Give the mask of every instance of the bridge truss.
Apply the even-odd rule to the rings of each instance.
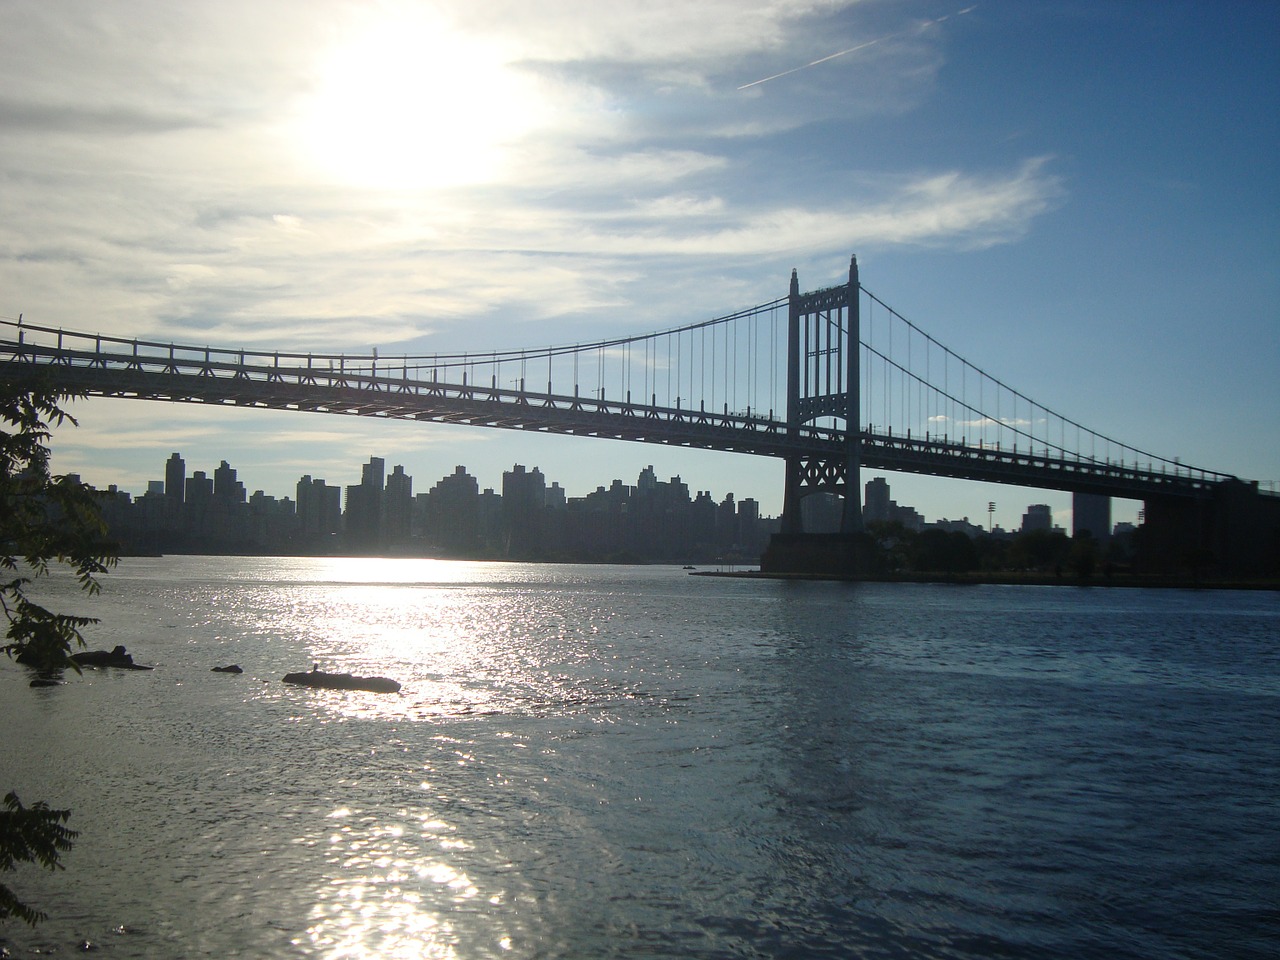
[[[860,285],[854,264],[848,284],[800,295],[794,276],[790,296],[729,315],[649,334],[567,346],[457,354],[383,355],[216,348],[70,331],[0,319],[0,370],[11,383],[43,383],[87,395],[359,416],[635,441],[782,458],[788,462],[789,499],[823,489],[849,495],[860,467],[1141,499],[1153,496],[1204,498],[1230,476],[1150,454],[1079,425],[983,372],[902,317]]]

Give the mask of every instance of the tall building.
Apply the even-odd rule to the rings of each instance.
[[[736,545],[738,532],[737,525],[737,510],[733,493],[728,493],[717,507],[716,514],[716,544],[724,549]]]
[[[174,452],[166,463],[164,489],[165,496],[180,503],[185,500],[185,462],[178,452]]]
[[[558,510],[562,511],[567,509],[567,494],[563,487],[557,482],[553,482],[545,491],[545,506],[550,510]]]
[[[865,483],[865,495],[864,522],[889,522],[892,518],[892,504],[889,487],[886,480],[882,477],[875,477]]]
[[[649,465],[643,469],[639,475],[636,490],[638,496],[645,496],[655,493],[658,487],[658,482],[656,477],[656,473],[652,465]]]
[[[362,474],[361,485],[379,490],[383,490],[385,473],[385,459],[371,456],[369,462],[362,466]]]
[[[298,530],[304,539],[326,538],[341,531],[341,488],[328,486],[325,480],[305,475],[299,480],[296,490],[297,501]]]
[[[1022,519],[1021,532],[1026,533],[1037,531],[1051,531],[1053,527],[1051,509],[1047,504],[1034,504],[1028,506],[1027,510]]]
[[[698,491],[690,506],[688,528],[691,534],[690,542],[694,545],[705,548],[713,548],[715,541],[717,506],[709,491]]]
[[[185,482],[185,502],[189,504],[202,504],[212,499],[214,492],[214,481],[206,475],[204,471],[195,471]]]
[[[758,501],[753,498],[745,498],[738,504],[738,531],[737,542],[739,546],[747,550],[755,548],[759,539],[758,531],[760,518]]]
[[[299,480],[296,486],[296,500],[300,534],[305,538],[317,536],[318,531],[318,510],[316,504],[318,498],[314,488],[315,480],[309,475],[303,475]]]
[[[906,529],[918,532],[924,528],[924,518],[919,512],[910,506],[900,505],[890,498],[890,487],[883,477],[874,477],[864,485],[865,503],[863,518],[865,523],[878,522],[898,522]]]
[[[387,477],[384,491],[382,524],[385,542],[390,543],[403,543],[410,540],[413,508],[412,477],[405,474],[403,465],[396,465],[391,475]]]
[[[503,473],[502,508],[508,556],[529,556],[535,554],[541,546],[542,524],[545,502],[545,477],[537,467],[528,472],[523,465],[517,464],[509,471]]]
[[[362,479],[360,485],[351,485],[346,488],[345,532],[348,543],[357,549],[373,549],[378,543],[381,530],[385,459],[372,456],[367,464],[362,465]]]
[[[443,478],[434,485],[429,492],[418,497],[423,503],[421,511],[421,523],[423,536],[430,544],[450,553],[466,555],[475,553],[481,545],[480,496],[477,480],[468,474],[464,466],[458,465],[454,473]]]
[[[240,503],[246,502],[246,492],[243,484],[237,480],[237,471],[229,465],[228,461],[222,460],[214,473],[213,488],[213,496],[220,500],[229,502]]]

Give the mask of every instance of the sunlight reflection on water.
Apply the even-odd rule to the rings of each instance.
[[[29,734],[7,743],[5,788],[72,808],[82,835],[63,875],[24,877],[24,888],[58,910],[37,933],[0,931],[16,958],[91,938],[108,957],[575,957],[1112,956],[1104,931],[1119,929],[1138,956],[1195,955],[1228,916],[1245,925],[1267,870],[1248,831],[1274,813],[1275,758],[1265,734],[1277,721],[1276,601],[1263,596],[1215,608],[1211,597],[696,580],[675,571],[383,560],[129,559],[106,590],[91,645],[126,644],[153,674],[90,671],[61,688],[29,690],[22,669],[0,663],[0,719]],[[317,662],[325,669],[391,677],[404,684],[400,695],[290,688],[279,677]],[[241,677],[209,672],[232,661],[245,668]],[[1208,903],[1197,921],[1187,902]]]
[[[336,879],[320,890],[311,910],[307,941],[327,957],[454,957],[459,935],[452,927],[448,916],[482,895],[480,890],[460,868],[433,856],[433,852],[466,848],[466,843],[451,836],[453,829],[441,821],[419,813],[416,837],[401,823],[381,824],[376,816],[356,816],[349,808],[340,808],[329,815],[343,822],[329,835],[326,859],[334,870]],[[414,820],[407,809],[398,812],[404,821]]]

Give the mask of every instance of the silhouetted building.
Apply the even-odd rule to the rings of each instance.
[[[453,474],[444,477],[433,486],[429,492],[416,498],[419,503],[419,522],[423,538],[430,545],[450,555],[473,556],[481,549],[480,500],[477,480],[467,473],[465,467],[458,465]]]
[[[865,495],[863,518],[865,523],[878,522],[888,522],[892,519],[891,514],[891,504],[889,487],[886,480],[880,476],[867,481],[864,487]]]
[[[246,499],[246,492],[244,486],[237,478],[237,471],[224,459],[214,473],[213,486],[213,496],[224,501],[236,503],[243,503]]]
[[[548,510],[563,510],[567,508],[567,496],[563,487],[557,482],[552,482],[545,492],[545,505]]]
[[[706,490],[691,500],[688,487],[678,476],[660,482],[651,464],[642,470],[634,487],[617,479],[582,498],[569,498],[560,483],[548,483],[540,470],[517,465],[503,477],[504,497],[487,488],[482,492],[462,465],[415,499],[411,479],[400,465],[385,477],[385,460],[374,456],[362,467],[360,484],[342,488],[305,474],[296,484],[296,500],[274,498],[259,490],[248,498],[234,468],[224,459],[212,476],[197,470],[188,478],[182,457],[175,452],[165,464],[165,481],[152,481],[136,501],[113,487],[104,498],[104,518],[127,551],[333,554],[341,549],[369,555],[392,547],[402,553],[408,541],[418,542],[423,553],[492,558],[615,560],[625,562],[707,562],[719,556],[755,557],[777,521],[762,519],[754,499],[737,500],[731,492],[718,504]]]
[[[729,492],[716,509],[716,544],[721,550],[731,548],[737,542],[737,512],[733,494]]]
[[[715,554],[715,532],[717,507],[709,491],[699,491],[690,506],[689,519],[689,527],[692,547],[708,553]]]
[[[214,496],[214,481],[206,475],[204,471],[196,471],[185,481],[185,502],[190,505],[197,505],[206,503]]]
[[[341,532],[341,488],[327,485],[325,480],[305,475],[299,481],[296,488],[298,527],[299,536],[314,547]]]
[[[1034,504],[1028,506],[1027,510],[1022,519],[1021,532],[1026,533],[1037,531],[1051,531],[1053,526],[1050,506],[1043,504]]]
[[[738,504],[738,515],[737,522],[738,530],[736,542],[742,552],[753,554],[764,547],[760,542],[759,531],[760,514],[758,502],[752,498],[745,498]]]
[[[344,532],[347,544],[357,550],[368,551],[378,546],[381,530],[385,459],[372,456],[367,464],[362,465],[362,477],[360,485],[349,485],[346,489],[346,506],[344,514]]]
[[[979,525],[971,522],[967,516],[960,520],[952,520],[943,518],[927,526],[948,532],[962,532],[973,540],[990,533]]]
[[[890,487],[883,477],[874,477],[864,485],[865,499],[863,517],[864,523],[879,522],[898,522],[906,529],[918,532],[925,528],[924,517],[914,508],[908,506],[900,505],[890,498]]]
[[[384,542],[391,544],[401,544],[410,541],[411,533],[413,500],[412,491],[412,477],[405,474],[403,465],[395,465],[392,473],[386,480],[383,507],[383,525]]]
[[[523,465],[517,464],[503,474],[502,507],[504,529],[505,554],[512,557],[530,557],[538,554],[542,546],[542,522],[545,504],[545,478],[537,467],[528,472]]]
[[[266,551],[279,544],[293,540],[297,533],[298,521],[294,502],[287,498],[279,500],[258,489],[248,500],[249,515],[246,539],[256,549]]]
[[[178,452],[174,452],[166,463],[165,470],[164,492],[167,497],[181,503],[185,501],[185,483],[186,477],[185,462]]]

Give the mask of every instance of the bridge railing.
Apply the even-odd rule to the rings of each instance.
[[[946,437],[927,434],[923,437],[876,432],[875,427],[870,427],[862,433],[864,459],[873,460],[877,451],[893,451],[901,457],[916,458],[923,465],[942,459],[962,461],[1010,470],[1033,470],[1043,474],[1086,476],[1100,481],[1113,480],[1139,485],[1188,487],[1206,491],[1225,481],[1238,479],[1229,474],[1161,461],[1155,463],[1091,458],[1047,446],[1036,449],[1030,444],[1020,450],[989,444],[970,445],[964,438],[958,441]]]
[[[813,422],[790,431],[773,409],[731,408],[727,399],[709,409],[705,399],[690,404],[677,392],[673,402],[660,402],[656,389],[635,398],[624,382],[616,384],[612,399],[604,387],[583,395],[573,348],[552,348],[538,352],[514,351],[474,356],[390,357],[366,354],[273,351],[203,347],[84,333],[0,319],[0,357],[19,364],[119,374],[118,395],[130,395],[131,375],[247,385],[258,384],[279,389],[278,406],[365,409],[374,397],[381,415],[422,415],[396,411],[397,398],[414,401],[416,411],[433,399],[517,409],[537,408],[576,415],[668,424],[721,433],[728,449],[730,434],[769,439],[768,448],[757,451],[779,455],[805,447],[840,447],[848,436],[842,424]],[[860,434],[869,466],[879,452],[924,468],[947,459],[972,464],[990,472],[1023,470],[1048,475],[1072,475],[1160,487],[1177,486],[1207,489],[1231,476],[1173,462],[1096,458],[1050,443],[1005,446],[926,432],[922,435],[866,424]],[[571,362],[572,389],[555,389],[553,370],[547,374],[546,389],[527,389],[527,367],[531,360],[551,366],[557,358]],[[301,400],[286,388],[335,391],[327,398]],[[503,374],[517,364],[520,375],[512,380]],[[595,351],[624,341],[610,341],[591,346]]]
[[[320,387],[382,396],[395,395],[529,406],[602,415],[649,419],[768,434],[779,434],[786,426],[772,412],[750,407],[731,410],[728,401],[711,410],[704,401],[690,404],[677,394],[672,405],[659,404],[656,391],[638,399],[626,388],[611,398],[603,387],[584,394],[576,380],[571,390],[557,390],[551,373],[543,391],[541,381],[530,386],[525,373],[509,381],[501,371],[518,363],[572,356],[570,348],[555,348],[535,354],[518,351],[476,356],[380,357],[376,351],[366,354],[272,351],[203,347],[85,333],[0,320],[0,327],[13,335],[0,341],[10,362],[57,368],[248,383]],[[836,433],[814,429],[805,434],[818,437]]]

